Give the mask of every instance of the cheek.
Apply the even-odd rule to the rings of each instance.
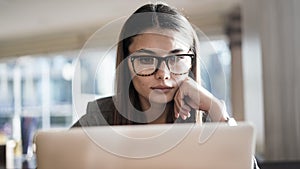
[[[135,89],[136,89],[138,93],[142,94],[143,92],[145,95],[144,91],[145,91],[149,88],[148,85],[150,84],[151,80],[148,79],[150,78],[144,77],[134,76],[136,77],[133,77],[132,81]]]
[[[132,81],[133,85],[137,92],[141,95],[147,95],[147,88],[148,88],[147,84],[150,84],[148,83],[152,81],[148,79],[150,78],[144,77],[136,76],[133,70],[131,62],[128,62],[128,68],[129,68]]]
[[[176,85],[177,87],[181,85],[186,78],[188,78],[188,75],[173,75],[172,78],[176,83]]]

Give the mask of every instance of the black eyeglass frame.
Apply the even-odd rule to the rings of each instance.
[[[192,61],[195,56],[195,54],[174,54],[164,57],[150,55],[148,56],[149,55],[134,56],[130,56],[130,60],[132,64],[133,69],[135,74],[139,76],[150,76],[156,73],[158,70],[163,60],[166,64],[168,69],[172,74],[179,75],[183,75],[188,73],[189,71],[188,72],[180,73],[175,73],[171,71],[169,66],[168,61],[169,59],[175,56],[187,56],[191,57],[191,64],[194,62]],[[146,74],[140,74],[136,72],[134,65],[134,60],[138,58],[142,58],[140,57],[149,57],[156,58],[158,61],[157,65],[154,71],[152,72],[154,73]]]

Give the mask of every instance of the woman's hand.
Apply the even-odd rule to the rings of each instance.
[[[174,105],[175,117],[178,118],[180,117],[185,120],[186,118],[190,117],[190,112],[192,108],[196,110],[202,110],[207,112],[210,117],[212,121],[226,121],[228,117],[225,106],[224,102],[221,101],[215,97],[208,91],[200,85],[195,81],[189,77],[183,81],[176,93],[174,99],[175,103]]]

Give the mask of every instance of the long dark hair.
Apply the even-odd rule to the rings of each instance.
[[[196,34],[192,26],[186,18],[177,10],[165,4],[146,4],[135,11],[127,20],[123,26],[119,38],[117,50],[117,55],[116,68],[117,66],[115,92],[114,101],[117,109],[115,110],[114,117],[114,125],[133,124],[143,121],[143,117],[142,113],[134,113],[141,110],[140,102],[137,91],[135,89],[131,81],[130,71],[127,63],[123,62],[129,54],[129,47],[132,42],[132,38],[139,34],[141,34],[145,31],[151,29],[171,30],[180,33],[184,39],[179,39],[190,45],[192,52],[196,55],[192,62],[192,67],[189,76],[198,81],[200,81],[199,74],[200,69],[197,66],[197,55],[199,54],[198,39]],[[173,105],[167,117],[167,122],[170,123],[174,122],[174,118]],[[190,119],[194,120],[193,115],[196,113],[191,113],[192,117]]]

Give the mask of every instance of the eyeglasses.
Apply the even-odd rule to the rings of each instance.
[[[164,57],[148,55],[134,55],[134,54],[130,56],[131,63],[135,73],[140,76],[150,76],[154,74],[159,68],[163,60],[165,62],[170,72],[176,75],[180,75],[187,74],[189,71],[192,65],[192,59],[196,55],[192,54],[176,54]]]

